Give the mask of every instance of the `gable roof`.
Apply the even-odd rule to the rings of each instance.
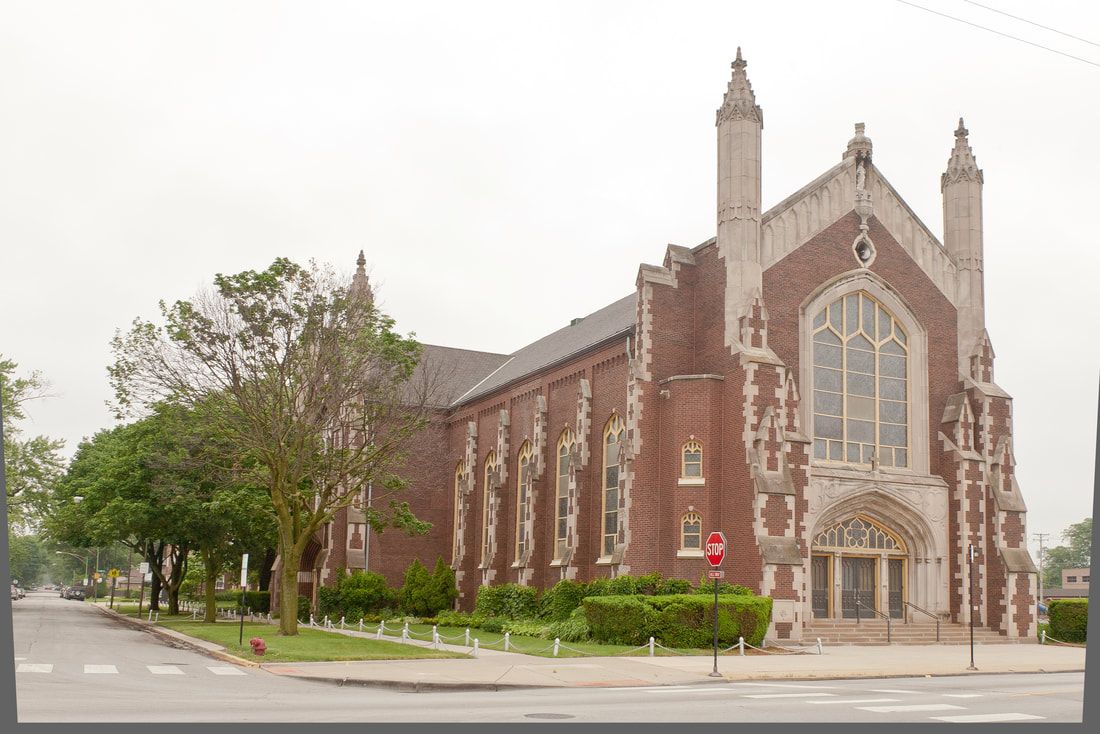
[[[413,392],[420,391],[428,394],[418,395],[411,401],[420,402],[415,398],[422,398],[427,406],[435,408],[448,408],[454,401],[503,364],[508,361],[509,355],[500,354],[425,344],[421,358],[409,382],[409,389]]]
[[[452,407],[468,403],[547,367],[567,360],[615,337],[625,335],[633,330],[636,319],[637,297],[636,292],[624,297],[516,351],[481,380],[455,399]]]

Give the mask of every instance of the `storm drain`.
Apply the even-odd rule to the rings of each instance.
[[[523,715],[527,718],[542,719],[568,719],[575,718],[575,716],[561,713],[530,713]]]

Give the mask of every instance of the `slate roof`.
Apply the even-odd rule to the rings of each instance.
[[[582,318],[579,322],[562,328],[514,352],[504,364],[488,375],[478,384],[456,399],[454,406],[465,404],[545,368],[579,354],[618,335],[624,335],[631,331],[635,325],[637,304],[636,291]]]
[[[510,359],[508,355],[425,344],[421,360],[410,381],[410,400],[417,403],[421,392],[428,392],[424,402],[432,408],[448,408],[461,396]]]

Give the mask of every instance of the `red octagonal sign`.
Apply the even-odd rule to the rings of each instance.
[[[716,567],[722,564],[726,551],[726,540],[723,533],[719,531],[713,531],[708,535],[705,545],[705,557],[712,567]]]

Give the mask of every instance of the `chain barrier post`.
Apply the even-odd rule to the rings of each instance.
[[[470,646],[470,629],[466,627],[465,632],[465,646]]]
[[[555,638],[553,648],[553,656],[556,657],[558,656],[560,644],[560,638]]]
[[[474,658],[478,657],[479,649],[479,641],[476,637],[473,641],[473,649],[472,654]]]
[[[363,631],[364,621],[362,617],[359,621],[358,628],[358,630],[361,634]]]
[[[817,638],[817,650],[820,656],[823,652],[822,643],[821,638]]]
[[[343,630],[345,629],[345,616],[342,615],[340,622],[340,629]]]
[[[1041,632],[1041,637],[1040,644],[1046,644],[1047,629],[1043,629]]]
[[[648,643],[648,649],[649,657],[654,657],[655,653],[655,637],[651,636]]]
[[[402,629],[401,634],[402,638],[402,642],[407,644],[410,642],[409,635],[409,630],[407,624]]]
[[[383,631],[384,627],[384,623],[380,623],[378,627],[376,635],[376,639],[382,639]]]
[[[433,625],[432,630],[432,643],[433,647],[439,649],[441,642],[437,629],[437,625]]]
[[[743,636],[739,636],[739,640],[738,644],[740,656],[744,656],[745,652],[744,653],[744,648],[745,644]]]

